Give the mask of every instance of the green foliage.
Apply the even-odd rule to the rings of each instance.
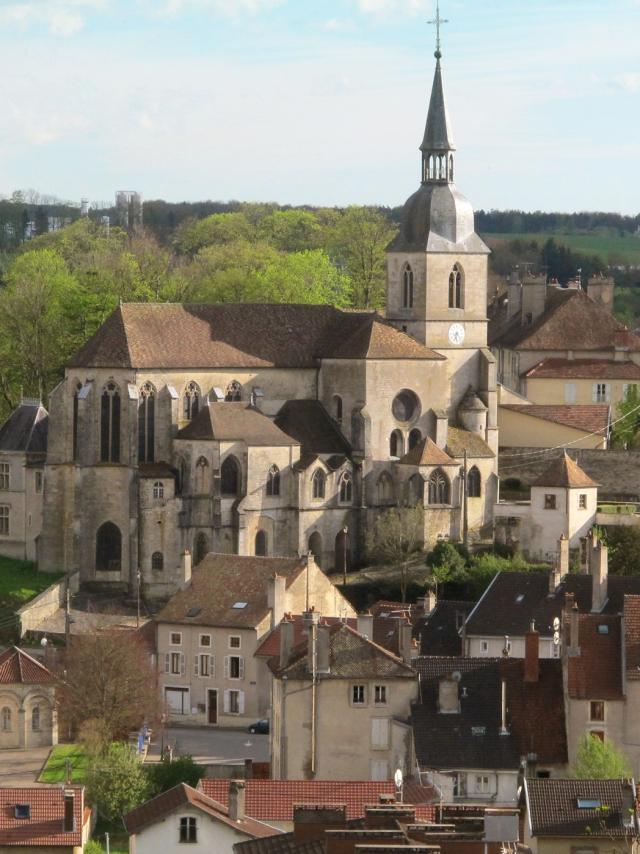
[[[605,526],[601,533],[608,548],[608,572],[616,575],[640,575],[640,529],[634,526]]]
[[[62,577],[63,573],[44,573],[38,572],[33,563],[4,556],[0,556],[0,604],[6,604],[15,607],[19,607],[38,595]]]
[[[325,252],[319,249],[291,253],[282,256],[255,274],[255,301],[274,303],[330,304],[340,307],[348,307],[350,300],[350,279],[333,265]]]
[[[84,746],[76,744],[66,744],[64,745],[57,745],[53,747],[38,780],[41,783],[52,784],[65,783],[67,774],[67,763],[69,763],[71,771],[71,783],[84,783],[88,772],[89,756]]]
[[[611,779],[630,778],[632,774],[631,765],[625,756],[617,750],[610,740],[603,741],[587,732],[580,741],[575,763],[571,771],[571,776],[580,779]]]
[[[640,393],[636,385],[630,385],[625,398],[617,406],[614,419],[615,423],[612,430],[612,440],[615,447],[620,448],[636,448],[638,445],[640,429]]]
[[[468,576],[467,560],[454,545],[443,540],[436,544],[427,557],[427,565],[431,567],[431,573],[438,587],[451,582],[458,583],[466,583]]]
[[[427,557],[427,564],[431,569],[432,578],[438,586],[446,589],[449,595],[453,593],[474,600],[479,598],[498,572],[521,572],[548,571],[548,566],[542,565],[528,564],[521,555],[506,557],[493,552],[484,552],[474,556],[465,555],[461,547],[443,541],[435,545]]]
[[[147,765],[145,769],[149,782],[150,797],[154,796],[168,790],[181,783],[185,783],[194,789],[205,774],[205,768],[195,762],[191,756],[182,756],[170,761],[168,757],[164,757],[160,762]]]
[[[322,230],[321,225],[314,213],[304,210],[276,210],[266,216],[260,221],[258,231],[260,238],[272,244],[276,249],[286,252],[300,252],[318,247],[320,243]]]
[[[86,781],[88,802],[96,804],[100,816],[111,822],[119,821],[121,816],[146,800],[149,792],[149,782],[145,773],[134,752],[125,743],[112,743],[104,753],[93,758],[89,766]]]

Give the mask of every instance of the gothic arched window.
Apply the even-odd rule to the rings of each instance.
[[[403,273],[403,308],[412,308],[414,299],[414,274],[411,266],[407,263],[404,268]]]
[[[82,388],[82,384],[78,381],[75,388],[73,399],[72,426],[72,452],[74,462],[78,457],[78,446],[79,424],[79,393]]]
[[[120,394],[117,386],[114,382],[110,382],[105,385],[101,398],[101,462],[120,462]]]
[[[183,396],[183,416],[184,420],[189,421],[193,419],[197,414],[199,410],[201,393],[200,388],[196,382],[190,382],[186,387]]]
[[[195,490],[197,494],[203,495],[209,493],[209,464],[207,460],[203,455],[197,461],[196,465],[195,482],[196,489]]]
[[[337,423],[340,424],[342,423],[343,413],[343,404],[342,397],[338,395],[333,395],[333,403],[334,417]]]
[[[185,491],[186,493],[188,473],[187,464],[184,458],[179,457],[176,462],[177,475],[176,484],[176,495],[182,495]]]
[[[267,477],[266,492],[268,496],[280,496],[280,472],[277,466],[275,464],[270,467]]]
[[[422,435],[420,429],[415,428],[410,431],[408,439],[408,449],[410,450],[419,444],[422,440]]]
[[[409,481],[409,503],[412,505],[423,503],[424,497],[424,478],[419,474],[414,474]]]
[[[256,535],[255,540],[255,556],[267,556],[267,545],[268,547],[267,535],[265,531],[259,530]]]
[[[40,731],[41,721],[40,707],[36,705],[33,707],[31,715],[31,727],[33,731]]]
[[[207,535],[201,531],[196,537],[195,541],[194,556],[194,561],[195,565],[199,564],[209,552],[209,543]]]
[[[164,558],[162,552],[157,551],[152,554],[151,563],[151,567],[153,571],[162,571],[164,567]]]
[[[348,472],[344,472],[340,479],[339,488],[339,499],[340,503],[351,503],[353,496],[353,487],[351,474]]]
[[[463,275],[461,267],[456,263],[451,272],[449,278],[449,308],[463,308]]]
[[[221,492],[224,495],[238,495],[240,483],[240,469],[237,459],[232,455],[226,457],[221,466],[221,476],[220,480]]]
[[[326,478],[324,473],[321,469],[317,469],[314,474],[312,480],[312,495],[314,499],[324,499],[325,495],[325,490]]]
[[[391,433],[389,442],[390,452],[390,456],[399,458],[404,455],[404,439],[400,430],[395,430]]]
[[[479,469],[474,465],[469,471],[467,477],[467,493],[468,497],[481,497],[481,477]]]
[[[428,500],[429,504],[450,504],[450,483],[446,474],[440,469],[436,469],[430,476],[428,482]]]
[[[377,482],[377,498],[379,503],[386,503],[392,501],[394,496],[393,482],[391,477],[387,471],[382,472]]]
[[[229,383],[226,390],[225,397],[225,401],[230,402],[241,401],[242,397],[242,385],[238,381],[234,380]]]
[[[151,383],[145,383],[140,390],[139,394],[138,411],[138,458],[139,462],[153,462],[155,457],[155,389]]]
[[[105,522],[98,530],[96,536],[96,571],[120,571],[121,567],[122,539],[120,530],[113,522]]]

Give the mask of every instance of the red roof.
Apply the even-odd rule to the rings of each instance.
[[[619,379],[640,380],[640,365],[630,361],[618,361],[607,359],[573,359],[549,358],[541,361],[523,373],[524,377],[532,379],[545,378],[580,379]]]
[[[255,655],[269,657],[278,656],[280,653],[280,623],[265,638],[255,651]],[[288,615],[288,620],[294,624],[293,648],[297,647],[305,640],[303,619],[302,615]],[[338,617],[323,617],[322,622],[329,625],[334,625],[345,622],[354,629],[357,628],[357,619],[348,617],[345,621]]]
[[[572,405],[501,404],[499,409],[512,411],[526,416],[564,425],[588,433],[605,433],[608,427],[610,408],[608,404]]]
[[[0,684],[40,684],[53,681],[54,677],[48,669],[25,652],[14,646],[6,650],[0,656]]]
[[[82,845],[83,827],[90,818],[91,810],[84,808],[84,788],[80,786],[61,787],[0,787],[0,796],[2,803],[0,810],[0,846],[33,847],[37,846],[54,847],[61,846],[70,847]],[[74,792],[74,830],[66,833],[63,828],[65,792]],[[16,805],[28,805],[30,814],[28,818],[16,818],[15,811]]]
[[[578,627],[580,655],[568,657],[568,691],[571,698],[592,700],[622,699],[623,693],[621,664],[622,660],[621,618],[617,615],[613,616],[598,614],[580,614]],[[569,617],[565,617],[565,624],[568,630]],[[625,596],[625,605],[628,598],[638,598]]]
[[[628,680],[640,680],[640,596],[628,594],[624,596],[623,612],[624,616],[624,634],[626,675]]]
[[[260,821],[293,821],[293,807],[300,804],[346,805],[347,819],[364,817],[365,807],[379,804],[381,795],[396,795],[394,782],[353,781],[247,780],[245,784],[245,812]],[[428,801],[436,801],[434,791],[415,784],[406,783],[404,789],[404,801],[409,803],[411,798],[421,798],[416,807],[416,819],[431,820],[435,817],[434,808]],[[227,806],[230,781],[205,778],[197,785],[207,796]]]

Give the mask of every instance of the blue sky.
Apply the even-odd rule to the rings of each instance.
[[[2,74],[0,105],[0,194],[30,187],[70,199],[110,200],[117,189],[138,189],[146,198],[271,200],[295,204],[402,203],[418,184],[420,144],[434,65],[433,0],[0,0],[0,51]],[[442,0],[444,80],[458,153],[456,182],[476,207],[557,210],[610,210],[637,214],[640,206],[640,0]]]

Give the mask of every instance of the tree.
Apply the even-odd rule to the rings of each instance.
[[[610,574],[619,575],[640,575],[640,530],[634,526],[610,525],[604,531],[604,539],[608,548],[608,568]]]
[[[181,783],[185,783],[194,788],[205,775],[205,768],[195,762],[191,756],[182,756],[172,760],[165,755],[160,762],[147,765],[146,770],[150,788],[149,796],[153,797]]]
[[[234,212],[232,213],[217,213],[200,220],[191,219],[187,220],[179,226],[174,235],[173,244],[178,253],[193,256],[201,249],[207,246],[230,243],[240,240],[251,240],[254,236],[254,228],[243,212]]]
[[[260,237],[281,251],[292,252],[299,252],[317,247],[320,237],[321,227],[314,213],[303,210],[277,210],[261,219],[258,230]]]
[[[63,717],[76,732],[87,721],[92,721],[96,730],[102,732],[106,741],[127,737],[130,731],[139,729],[144,722],[151,725],[157,720],[159,705],[156,677],[149,653],[138,635],[126,630],[115,629],[84,636],[80,639],[73,639],[66,655],[66,669],[59,685],[60,706]]]
[[[577,753],[575,763],[572,769],[572,777],[580,779],[613,779],[630,778],[632,774],[631,765],[625,756],[619,752],[611,741],[605,741],[587,732],[580,742]]]
[[[349,277],[337,269],[324,251],[317,249],[281,255],[254,276],[254,301],[277,303],[329,304],[341,307],[348,307],[350,295],[350,282]]]
[[[120,822],[123,815],[142,803],[147,799],[149,792],[149,782],[142,766],[135,753],[126,743],[114,743],[107,746],[104,752],[90,758],[86,781],[88,802],[96,804],[99,815],[111,823]]]
[[[409,579],[408,567],[411,556],[421,549],[424,541],[424,507],[418,503],[413,506],[393,507],[378,516],[367,539],[367,550],[370,557],[374,562],[399,566],[401,574],[400,581],[402,601],[406,601],[406,596]]]
[[[614,421],[618,422],[613,425],[612,435],[613,444],[617,447],[626,449],[636,447],[640,430],[640,393],[636,385],[631,385],[628,389],[626,396],[617,406]]]

